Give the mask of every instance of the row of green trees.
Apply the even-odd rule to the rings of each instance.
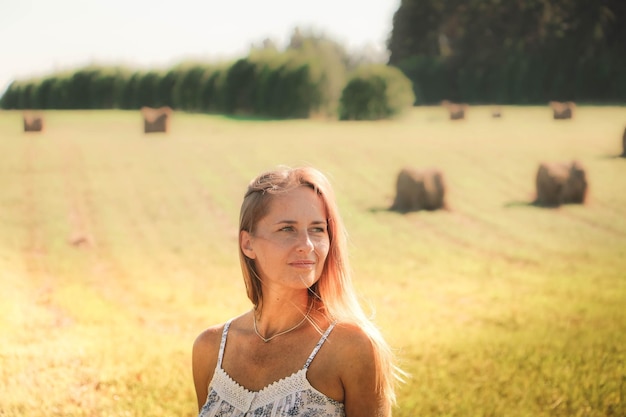
[[[157,107],[168,106],[178,110],[232,114],[244,114],[274,117],[303,117],[315,112],[327,111],[333,93],[323,71],[316,61],[286,54],[277,54],[272,56],[252,56],[240,59],[228,65],[215,65],[208,63],[187,63],[162,71],[133,71],[125,68],[111,67],[93,67],[81,68],[69,73],[55,74],[41,79],[16,82],[11,84],[2,99],[2,108],[10,109],[138,109],[144,106]]]
[[[535,0],[513,1],[491,0],[403,0],[393,19],[393,28],[388,43],[390,55],[389,63],[402,69],[413,82],[418,103],[431,103],[446,99],[469,102],[509,103],[513,104],[544,103],[550,100],[563,100],[609,102],[626,102],[626,2],[622,0]]]
[[[444,99],[474,103],[527,104],[545,103],[552,100],[587,102],[626,102],[626,0],[534,0],[514,1],[492,0],[403,0],[393,18],[393,27],[388,43],[390,55],[388,64],[398,68],[411,80],[416,104],[437,103]],[[280,52],[268,41],[263,47],[252,50],[249,56],[229,64],[182,64],[168,70],[139,72],[121,68],[86,68],[67,74],[55,74],[44,79],[13,83],[2,99],[2,108],[134,108],[166,105],[181,110],[249,114],[272,117],[306,117],[312,114],[343,114],[339,108],[341,94],[357,62],[337,43],[325,38],[302,34],[295,30],[287,50]],[[357,96],[354,84],[349,96]]]
[[[414,96],[403,94],[400,99],[391,97],[388,92],[400,90],[396,85],[411,90],[410,81],[397,69],[356,60],[349,56],[339,44],[323,37],[301,34],[296,29],[285,51],[278,51],[270,42],[259,48],[253,48],[248,56],[229,63],[184,63],[162,71],[140,71],[117,67],[86,67],[67,73],[55,74],[39,79],[13,82],[2,97],[1,106],[6,109],[138,109],[144,106],[155,107],[168,106],[174,109],[187,111],[278,118],[302,118],[319,115],[349,119],[365,119],[391,117],[413,104]],[[366,93],[368,105],[355,111],[352,92],[343,96],[344,87],[355,80],[377,85],[377,90]],[[372,67],[364,72],[361,67]]]

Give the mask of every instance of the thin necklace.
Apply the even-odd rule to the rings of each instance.
[[[253,311],[253,320],[254,330],[257,336],[265,343],[269,343],[272,339],[290,332],[300,327],[308,318],[313,305],[313,303],[311,303],[306,314],[302,320],[294,326],[288,329],[275,334],[268,338],[263,337],[259,332],[257,328],[256,313],[255,315]]]

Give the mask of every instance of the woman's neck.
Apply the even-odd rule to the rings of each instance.
[[[311,313],[313,306],[311,301],[308,296],[299,299],[295,298],[283,300],[270,298],[265,300],[256,308],[253,311],[256,326],[259,332],[266,337],[268,337],[297,325],[307,318]]]

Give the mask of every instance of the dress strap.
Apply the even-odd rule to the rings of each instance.
[[[232,321],[232,318],[225,323],[222,334],[219,351],[218,356],[218,367],[221,368],[222,366],[222,361],[226,342],[228,330]]]
[[[308,368],[325,341],[336,324],[336,320],[335,322],[331,323],[320,339],[305,363],[304,369],[308,369]]]

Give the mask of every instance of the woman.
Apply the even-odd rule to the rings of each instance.
[[[223,324],[210,327],[199,335],[193,346],[192,368],[200,416],[233,416],[389,417],[394,399],[395,370],[390,349],[375,326],[370,322],[359,305],[351,282],[346,250],[346,233],[337,208],[333,191],[326,177],[316,169],[306,168],[284,168],[262,174],[250,183],[242,204],[240,215],[239,254],[247,294],[253,305],[251,310]]]

